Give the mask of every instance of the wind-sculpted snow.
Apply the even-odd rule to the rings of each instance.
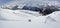
[[[40,14],[37,12],[25,10],[13,10],[5,9],[1,9],[0,14],[0,15],[4,16],[2,17],[8,20],[22,20],[27,19],[25,20],[30,19],[35,19],[33,20],[38,19],[42,19],[46,20],[43,22],[46,22],[50,20],[50,21],[54,22],[59,21],[59,17],[60,19],[59,15],[59,11],[55,12],[54,12],[51,14],[44,16],[41,15],[43,14]],[[44,19],[45,17],[47,19]],[[56,15],[56,16],[55,17],[55,15]],[[40,18],[38,18],[38,17],[39,17]]]
[[[18,19],[22,18],[25,19],[26,17],[29,18],[30,17],[31,19],[31,15],[33,18],[34,16],[33,17],[32,15],[22,11],[16,10],[17,11],[6,9],[5,9],[1,11],[2,16],[4,16],[4,18],[10,19]],[[23,18],[24,16],[25,18]],[[21,17],[20,18],[20,16],[21,16]],[[9,18],[10,17],[12,18]],[[15,18],[15,17],[16,17],[17,18]]]
[[[9,28],[7,27],[13,28],[17,28],[15,27],[21,28],[30,28],[28,27],[33,28],[53,28],[57,27],[58,28],[59,27],[60,28],[60,24],[59,26],[60,22],[60,18],[59,20],[60,16],[60,11],[57,11],[45,16],[41,16],[38,12],[36,12],[25,10],[16,10],[4,9],[0,9],[0,15],[4,18],[6,18],[1,20],[0,19],[1,24],[5,24],[1,27],[5,28]],[[31,22],[28,21],[31,20]],[[23,25],[25,27],[22,27]],[[6,26],[5,27],[5,25],[6,25]],[[21,26],[21,27],[20,27],[20,26]]]

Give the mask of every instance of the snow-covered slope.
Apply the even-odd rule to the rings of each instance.
[[[38,12],[29,11],[25,10],[14,10],[4,9],[0,9],[0,15],[4,18],[6,19],[4,20],[0,20],[0,21],[2,25],[1,24],[2,28],[60,28],[59,25],[60,27],[59,23],[60,25],[60,18],[59,20],[60,16],[60,11],[53,12],[53,13],[45,16],[41,16]],[[29,22],[29,18],[31,21],[32,22]],[[6,26],[5,27],[5,25],[6,25]]]
[[[42,18],[43,20],[44,18],[51,17],[55,19],[59,19],[59,13],[60,11],[53,12],[53,13],[45,16],[42,16],[42,14],[39,14],[38,12],[34,12],[34,11],[28,11],[28,10],[9,10],[9,9],[2,9],[2,8],[0,9],[0,14],[2,17],[8,20],[24,20],[24,19],[38,19],[38,18]],[[56,16],[58,16],[57,18]],[[45,17],[43,18],[43,17]]]
[[[38,12],[28,11],[28,10],[10,10],[10,9],[3,9],[3,8],[0,8],[0,17],[2,17],[0,18],[0,28],[60,28],[60,19],[59,19],[60,18],[60,11],[56,11],[50,14],[45,16],[42,16],[42,14],[40,14]],[[24,1],[22,0],[15,1],[5,5],[6,5],[8,8],[12,8],[13,7],[13,5],[19,5],[20,7],[19,8],[22,8],[24,5],[28,5],[29,7],[31,5],[33,6],[34,5],[34,6],[39,6],[40,3],[39,3],[40,1],[39,2],[37,2],[38,0],[34,0],[32,1],[32,0],[27,0],[28,1],[24,0]],[[45,1],[43,1],[43,4],[49,3],[49,1],[48,2],[46,1],[46,3],[45,3]],[[54,1],[52,1],[53,2],[52,5],[54,5],[55,4]],[[51,3],[47,5],[51,5]],[[57,5],[59,5],[59,3],[57,2],[58,4]],[[41,1],[42,2],[42,0]],[[29,21],[29,20],[31,20]],[[22,2],[23,1],[23,2]],[[34,2],[33,2],[34,1]],[[51,1],[50,1],[51,2]],[[31,3],[30,2],[31,2]],[[33,3],[32,2],[33,2]],[[53,3],[54,3],[54,4]],[[31,21],[31,22],[30,22]]]
[[[23,18],[21,19],[30,18],[36,17],[40,15],[38,12],[36,12],[25,10],[13,10],[5,9],[1,9],[1,13],[4,18],[8,19],[18,19]],[[16,17],[17,18],[15,18],[15,17]]]

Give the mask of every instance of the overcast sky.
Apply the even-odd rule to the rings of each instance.
[[[0,5],[1,5],[5,4],[11,1],[14,1],[12,0],[0,0]]]
[[[15,0],[0,0],[0,6],[5,4],[11,1],[17,1]],[[48,0],[51,1],[56,1],[60,2],[60,0]],[[26,1],[24,0],[22,0],[24,1]],[[19,0],[19,1],[20,1],[21,0]],[[26,0],[27,1],[29,0]],[[43,1],[44,1],[45,0],[43,0]]]

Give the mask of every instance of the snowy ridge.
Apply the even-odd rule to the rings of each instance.
[[[29,14],[26,11],[25,12],[21,10],[16,10],[15,12],[14,10],[4,9],[4,10],[1,10],[1,14],[5,15],[5,17],[8,16],[12,17],[13,16],[13,18],[10,19],[19,19],[19,18],[14,18],[15,16],[12,15],[15,15],[19,17],[21,16],[23,18],[24,16],[25,18],[28,17],[29,18],[29,17],[31,18],[31,16],[33,17],[35,17],[33,13],[33,16],[30,13]],[[36,16],[38,15],[35,13]],[[28,16],[30,16],[28,17]],[[8,19],[8,17],[7,18]],[[11,16],[10,15],[11,15]]]
[[[36,12],[25,10],[14,10],[4,9],[0,9],[1,11],[0,12],[2,13],[0,13],[3,17],[4,18],[8,20],[29,20],[27,19],[36,20],[34,19],[38,20],[39,19],[41,21],[45,22],[45,23],[50,20],[50,23],[52,19],[52,23],[53,22],[59,21],[60,22],[59,20],[60,16],[59,17],[60,11],[53,12],[53,13],[45,16],[41,16],[38,12]]]
[[[14,21],[15,20],[16,21],[17,20],[17,21],[25,21],[25,20],[27,21],[28,20],[30,19],[34,21],[36,20],[37,21],[38,20],[39,21],[39,17],[41,22],[43,21],[44,22],[45,21],[45,18],[42,18],[42,17],[44,17],[44,16],[38,16],[39,14],[37,14],[35,12],[33,12],[33,15],[29,13],[26,13],[26,11],[25,10],[22,11],[22,10],[16,10],[15,12],[14,10],[9,10],[9,9],[1,9],[1,11],[0,11],[1,13],[0,13],[4,19],[5,18],[6,20],[11,20]],[[36,16],[34,14],[36,14]],[[23,11],[25,11],[23,12]],[[40,17],[41,17],[41,18]]]

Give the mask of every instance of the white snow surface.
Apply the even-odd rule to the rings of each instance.
[[[25,10],[16,10],[4,9],[0,8],[0,28],[60,28],[60,11],[56,11],[48,15],[44,16],[41,15],[43,14],[39,14],[38,12],[36,12]],[[20,6],[17,8],[21,8],[25,6],[25,5],[30,6],[36,6],[48,4],[49,6],[54,5],[55,6],[59,6],[60,8],[60,3],[59,2],[54,0],[55,1],[42,0],[15,0],[11,2],[6,4],[3,6],[1,7],[6,7],[11,8],[16,5]],[[28,21],[31,20],[31,22]]]
[[[0,19],[0,27],[3,28],[60,28],[60,11],[56,11],[50,14],[45,16],[40,16],[42,15],[37,12],[30,11],[26,10],[14,10],[4,9],[0,8],[0,13],[1,17],[5,18],[4,19]],[[31,19],[31,22],[29,22],[29,19]]]

